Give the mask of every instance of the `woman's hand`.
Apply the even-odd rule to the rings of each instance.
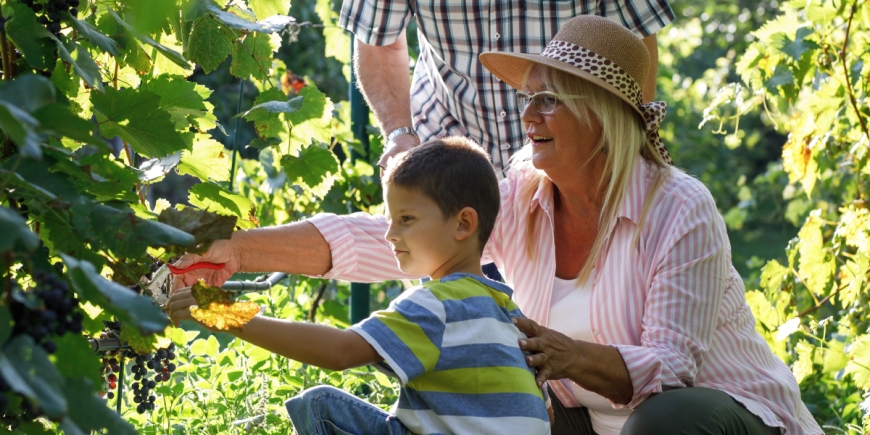
[[[532,320],[524,318],[513,318],[514,323],[520,331],[526,334],[528,338],[519,340],[520,349],[533,353],[525,357],[527,364],[537,369],[536,382],[540,388],[547,379],[555,379],[570,378],[571,374],[575,372],[578,361],[579,346],[574,340],[556,331],[541,326]]]
[[[184,287],[176,290],[170,297],[165,309],[174,326],[178,327],[182,320],[191,320],[213,332],[229,332],[210,327],[193,318],[189,307],[198,305],[193,295],[190,287]]]
[[[208,285],[215,286],[220,286],[232,276],[236,272],[240,269],[240,260],[239,255],[233,248],[231,240],[219,240],[214,242],[207,252],[201,255],[191,254],[185,254],[173,265],[180,268],[186,268],[198,262],[208,262],[226,265],[222,270],[199,269],[182,274],[176,275],[173,284],[173,289],[178,289],[184,287],[189,287],[196,283],[198,279],[203,279]]]

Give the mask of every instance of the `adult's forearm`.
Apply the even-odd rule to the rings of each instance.
[[[332,268],[332,259],[329,245],[314,225],[305,221],[290,224],[235,232],[231,240],[232,248],[239,260],[240,265],[239,272],[283,272],[292,274],[315,275],[323,275]]]
[[[366,44],[356,40],[355,58],[354,62],[359,85],[369,106],[374,113],[382,129],[385,134],[399,127],[412,126],[410,103],[410,82],[408,49],[404,29],[396,41],[392,44],[384,46],[375,46]]]
[[[577,361],[569,378],[586,390],[594,392],[618,404],[628,404],[633,396],[633,386],[630,376],[620,352],[612,346],[597,344],[578,340],[574,342],[579,348]]]
[[[646,81],[643,86],[643,103],[654,101],[656,92],[656,85],[658,66],[658,56],[657,39],[655,34],[643,38],[644,45],[646,46],[650,56],[650,65]]]

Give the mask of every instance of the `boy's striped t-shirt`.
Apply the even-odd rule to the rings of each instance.
[[[405,292],[392,302],[388,309],[374,313],[367,319],[351,328],[367,340],[385,360],[378,368],[398,377],[401,382],[400,397],[393,412],[413,434],[550,434],[548,415],[541,391],[535,384],[533,370],[528,367],[517,341],[526,336],[513,325],[511,318],[523,316],[511,299],[512,290],[505,285],[476,275],[456,273]]]

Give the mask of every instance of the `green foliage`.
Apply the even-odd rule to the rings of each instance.
[[[229,238],[235,230],[290,222],[322,210],[367,209],[381,200],[378,182],[365,151],[350,134],[347,107],[336,104],[309,82],[299,95],[289,99],[279,84],[287,65],[274,57],[285,36],[299,32],[287,0],[237,1],[225,7],[210,0],[134,0],[122,2],[82,1],[77,18],[63,12],[60,36],[48,32],[30,8],[16,0],[6,1],[2,8],[8,45],[0,46],[0,142],[0,335],[0,372],[12,388],[9,411],[18,416],[25,407],[25,399],[46,417],[37,422],[0,419],[0,428],[15,433],[188,433],[185,428],[213,433],[229,430],[231,422],[249,412],[271,410],[264,423],[285,434],[289,423],[280,414],[280,402],[305,386],[325,382],[369,395],[386,408],[396,397],[390,383],[376,384],[370,371],[333,374],[278,358],[250,345],[209,337],[183,350],[178,383],[160,386],[165,402],[145,420],[123,402],[121,419],[96,393],[103,389],[99,362],[86,340],[103,330],[101,321],[115,319],[124,324],[122,340],[141,349],[152,348],[170,324],[164,313],[143,290],[150,263],[169,260],[183,252],[203,252],[215,240]],[[78,297],[85,333],[56,336],[57,351],[51,356],[24,336],[9,337],[10,314],[6,297],[16,287],[28,292],[35,273],[60,270]],[[302,280],[280,293],[254,297],[276,316],[304,320],[312,309],[314,281]],[[220,120],[235,124],[238,115],[243,128],[255,127],[264,142],[262,154],[244,152],[254,159],[238,159],[233,179],[230,169],[233,153],[222,144],[229,141]],[[196,66],[250,91],[240,112],[223,106],[223,88],[190,80]],[[332,285],[319,304],[328,322],[347,327],[346,287]],[[190,205],[175,205],[151,195],[178,173],[195,181],[176,196]],[[175,342],[186,346],[192,337],[174,329]],[[362,151],[360,159],[348,160],[352,149]],[[224,412],[230,405],[240,412]]]
[[[870,18],[870,9],[865,1],[841,1],[783,1],[776,16],[751,34],[756,38],[736,60],[736,71],[741,81],[722,88],[706,110],[706,121],[735,122],[753,109],[761,109],[772,125],[787,136],[781,151],[781,170],[788,179],[779,182],[786,202],[786,217],[801,227],[785,250],[787,265],[771,261],[762,271],[760,284],[764,292],[752,292],[752,309],[763,328],[777,327],[782,334],[764,336],[781,357],[791,365],[804,393],[804,399],[823,427],[838,428],[843,433],[867,433],[870,428],[870,405],[870,336],[868,330],[870,315],[870,296],[868,282],[870,275],[870,221],[868,217],[868,154],[870,111],[865,107],[870,89]],[[733,98],[737,95],[745,96],[738,108]]]

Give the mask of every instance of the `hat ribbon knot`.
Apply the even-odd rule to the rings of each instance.
[[[659,134],[659,128],[663,121],[667,110],[667,103],[662,101],[654,101],[640,105],[641,111],[645,119],[647,127],[647,138],[654,147],[656,151],[663,159],[668,164],[673,165],[673,162]]]

